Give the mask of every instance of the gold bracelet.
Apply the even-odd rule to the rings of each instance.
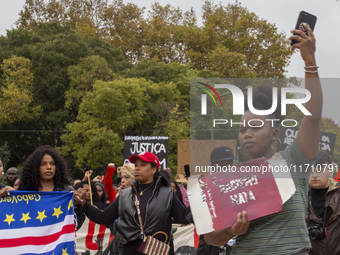
[[[305,73],[318,73],[317,69],[316,71],[313,71],[305,70]]]
[[[306,69],[319,68],[319,66],[305,66],[304,68]]]

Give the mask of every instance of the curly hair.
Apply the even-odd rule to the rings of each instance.
[[[266,110],[270,109],[273,103],[272,96],[273,98],[273,87],[270,85],[261,85],[256,88],[253,93],[253,105],[255,109],[260,110]],[[281,96],[279,92],[278,96],[278,100],[276,109],[273,113],[269,115],[270,118],[275,119],[279,119],[281,123],[281,121],[285,118],[281,114]],[[247,102],[249,100],[245,100],[245,111],[249,110],[249,108]]]
[[[52,147],[48,145],[41,145],[32,152],[29,156],[24,163],[22,171],[21,182],[20,180],[19,190],[35,191],[39,191],[40,179],[40,165],[43,158],[46,154],[50,155],[53,159],[55,163],[56,168],[56,172],[54,178],[54,190],[63,190],[66,185],[70,185],[68,177],[68,171],[66,162],[62,156]]]

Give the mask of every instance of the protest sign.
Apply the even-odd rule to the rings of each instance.
[[[98,242],[101,242],[102,250],[105,250],[108,245],[113,238],[113,236],[111,233],[109,228],[108,228],[104,225],[95,224],[95,223],[91,221],[86,217],[84,222],[82,226],[77,232],[77,240],[76,249],[79,255],[84,254],[96,254],[98,250],[99,247]]]
[[[276,174],[269,170],[278,162],[282,163],[274,158],[272,161],[261,158],[251,160],[238,166],[234,166],[226,167],[225,171],[220,171],[209,174],[193,176],[189,178],[188,187],[188,195],[195,224],[198,234],[203,234],[231,226],[236,222],[237,214],[245,210],[249,221],[267,215],[282,211],[282,204],[288,200],[295,192],[295,186],[289,172],[286,174],[286,178],[275,178]]]
[[[277,149],[277,151],[281,151],[285,149],[288,146],[292,144],[292,143],[295,139],[298,133],[298,128],[296,127],[282,127],[280,133],[279,143]],[[319,149],[327,152],[328,154],[333,155],[336,139],[336,134],[329,133],[325,132],[321,132],[320,136]]]
[[[124,164],[129,163],[128,159],[131,155],[144,153],[145,152],[150,152],[155,154],[159,158],[160,164],[160,169],[166,169],[167,167],[168,146],[169,142],[169,137],[165,136],[125,136],[124,141]]]
[[[197,254],[197,250],[199,241],[199,237],[196,232],[195,230],[195,226],[193,224],[185,225],[176,224],[172,224],[172,231],[174,247],[175,254],[184,254],[188,255],[193,254]]]
[[[190,165],[190,169],[191,175],[201,174],[201,172],[197,172],[193,166],[197,165],[201,165],[207,162],[210,162],[210,155],[214,148],[221,146],[226,146],[230,147],[233,151],[233,152],[236,157],[236,144],[237,144],[236,140],[178,140],[177,147],[178,148],[177,153],[177,173],[185,175],[185,165]]]

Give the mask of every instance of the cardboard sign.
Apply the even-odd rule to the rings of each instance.
[[[197,250],[199,241],[199,237],[196,232],[195,230],[195,226],[192,224],[186,225],[176,224],[172,224],[172,231],[174,247],[175,254],[184,254],[188,255],[193,254],[197,254]]]
[[[177,173],[185,175],[185,165],[190,165],[190,171],[191,175],[202,174],[197,172],[193,166],[205,164],[206,162],[210,162],[210,155],[213,149],[220,146],[227,146],[232,149],[236,158],[236,150],[237,140],[178,140],[177,153]]]
[[[241,165],[232,167],[228,172],[218,172],[211,174],[190,177],[188,184],[188,192],[191,209],[198,234],[202,234],[232,226],[236,221],[238,212],[246,211],[248,220],[252,220],[258,218],[282,211],[282,204],[288,200],[295,192],[295,186],[289,172],[287,178],[275,178],[275,174],[269,171],[270,163],[264,158],[260,158],[251,160]],[[253,171],[248,170],[253,169]]]

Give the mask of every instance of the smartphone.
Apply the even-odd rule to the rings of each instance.
[[[184,164],[185,176],[186,178],[190,177],[190,169],[189,164],[185,165]]]
[[[313,32],[316,23],[317,17],[311,14],[304,11],[301,11],[298,18],[295,29],[299,29],[307,34],[307,32],[302,25],[303,23],[307,23],[312,30]],[[291,45],[293,45],[299,41],[293,40],[291,42]]]

